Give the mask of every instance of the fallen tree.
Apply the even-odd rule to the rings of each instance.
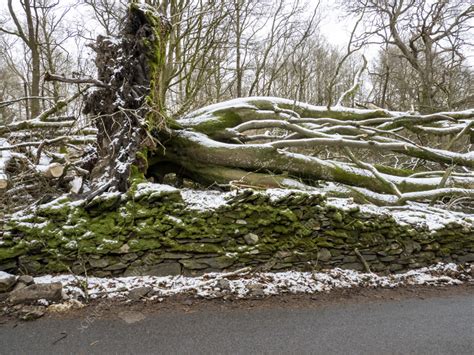
[[[394,112],[381,109],[355,109],[343,107],[339,104],[333,107],[316,106],[280,98],[256,97],[232,100],[206,107],[176,119],[169,117],[159,98],[163,97],[161,79],[169,27],[168,21],[150,6],[132,3],[120,40],[100,36],[94,48],[97,54],[98,79],[70,79],[48,74],[47,79],[95,87],[86,94],[85,109],[95,127],[86,135],[68,134],[16,143],[12,140],[19,132],[72,127],[75,121],[51,119],[64,106],[51,108],[36,119],[0,127],[0,132],[9,146],[2,151],[7,152],[10,160],[22,153],[36,167],[49,145],[94,143],[95,149],[87,149],[77,162],[64,162],[75,167],[74,172],[67,180],[81,179],[81,184],[69,190],[90,200],[107,191],[127,192],[134,183],[149,180],[164,182],[169,174],[176,174],[178,182],[187,179],[202,186],[229,189],[236,187],[313,189],[322,188],[333,194],[350,195],[361,201],[384,205],[404,204],[410,201],[424,201],[432,204],[439,200],[471,209],[474,197],[474,110],[423,115],[413,112]],[[1,186],[15,188],[8,181],[9,171],[3,171],[0,164]],[[48,163],[61,163],[61,156],[50,151]],[[69,169],[64,169],[60,176],[45,174],[51,179],[64,179]]]
[[[161,158],[155,155],[156,165],[165,162],[178,164],[184,175],[206,184],[218,183],[223,185],[238,182],[259,187],[316,187],[321,180],[351,186],[358,195],[378,204],[392,204],[450,196],[474,197],[474,152],[470,150],[468,140],[472,134],[474,110],[425,116],[379,110],[360,110],[337,107],[329,109],[278,98],[258,97],[234,100],[207,107],[192,113],[178,121],[182,129],[171,130],[171,138],[165,145],[167,149]],[[450,132],[447,139],[431,140],[430,144],[422,144],[409,134],[416,130],[422,130],[426,127],[444,129]],[[389,166],[387,156],[408,163],[415,159],[418,163],[423,162],[424,168],[409,169]],[[451,147],[456,146],[460,150],[442,149],[443,145]],[[376,164],[377,155],[382,155],[381,163]],[[447,177],[445,170],[453,166]],[[322,156],[322,152],[328,153],[328,159]],[[356,150],[364,152],[358,154],[352,153]],[[361,161],[364,155],[368,161]]]

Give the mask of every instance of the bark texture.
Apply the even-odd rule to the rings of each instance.
[[[95,116],[98,133],[98,160],[91,173],[94,191],[114,190],[126,191],[130,182],[130,176],[134,173],[144,173],[147,168],[146,151],[154,148],[155,144],[148,133],[152,128],[160,125],[164,119],[162,108],[149,105],[153,102],[155,77],[160,70],[161,49],[169,31],[168,23],[152,7],[131,3],[126,23],[118,40],[107,37],[99,37],[94,48],[97,54],[96,62],[99,80],[107,85],[99,87],[87,97],[84,113]]]

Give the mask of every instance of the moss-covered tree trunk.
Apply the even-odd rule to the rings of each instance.
[[[474,152],[465,143],[474,124],[474,110],[426,115],[418,115],[382,110],[360,110],[341,107],[331,110],[285,99],[268,97],[249,97],[212,105],[191,113],[177,121],[182,128],[172,131],[172,136],[165,141],[165,154],[150,160],[151,164],[172,163],[177,173],[208,186],[215,184],[252,186],[257,188],[274,187],[309,189],[317,187],[320,181],[328,181],[347,186],[352,196],[363,196],[364,201],[379,204],[397,204],[412,200],[430,200],[445,196],[460,196],[468,202],[474,195],[474,175],[470,172],[474,165]],[[429,168],[415,171],[361,161],[359,157],[367,157],[367,152],[373,155],[400,156],[401,162],[416,158],[423,162]],[[440,149],[436,138],[424,144],[413,140],[413,133],[428,133],[449,138],[448,149]],[[321,156],[315,152],[333,150],[332,158]],[[457,165],[457,170],[449,169],[445,167]],[[159,170],[152,166],[151,173]],[[337,157],[337,152],[347,159]]]
[[[96,61],[99,80],[106,84],[87,96],[84,111],[95,118],[95,124],[98,129],[97,160],[91,164],[92,195],[108,190],[127,191],[131,178],[145,172],[147,168],[147,151],[156,147],[150,132],[156,127],[162,126],[165,120],[164,108],[157,101],[161,89],[155,84],[160,82],[159,77],[163,63],[165,45],[169,31],[169,23],[150,6],[132,3],[119,40],[112,38],[99,36],[94,48],[97,54]]]

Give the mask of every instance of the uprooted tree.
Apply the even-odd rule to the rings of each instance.
[[[462,208],[473,209],[474,189],[474,110],[421,115],[415,112],[393,112],[381,109],[366,110],[346,108],[339,104],[333,107],[320,107],[280,98],[254,97],[233,100],[209,106],[177,119],[168,117],[162,100],[164,49],[170,29],[167,20],[149,6],[132,3],[119,41],[100,36],[95,46],[98,79],[71,79],[49,74],[46,79],[71,82],[84,85],[80,92],[33,119],[0,127],[0,150],[4,153],[0,173],[0,187],[9,197],[35,184],[17,172],[26,169],[54,182],[56,191],[71,190],[74,194],[91,199],[106,191],[127,191],[134,183],[149,180],[161,182],[170,173],[203,186],[222,188],[240,187],[263,188],[278,187],[310,190],[323,187],[330,193],[352,196],[360,201],[384,205],[404,204],[408,201],[447,202]],[[59,117],[58,113],[71,100],[76,99],[85,91],[85,113],[91,117],[94,127],[82,127],[73,119]],[[73,160],[67,150],[78,150],[82,153]],[[348,90],[344,95],[352,95],[354,90]]]

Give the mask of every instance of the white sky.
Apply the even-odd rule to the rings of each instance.
[[[326,38],[331,42],[339,46],[343,46],[347,45],[347,43],[353,24],[354,23],[346,18],[342,18],[342,13],[339,8],[335,1],[327,0],[321,0],[321,10],[323,17],[321,25],[321,31]]]
[[[350,34],[358,18],[343,16],[343,13],[335,0],[321,0],[321,12],[323,17],[320,27],[321,32],[329,42],[345,51],[347,45],[350,37]],[[379,46],[377,45],[370,45],[363,49],[358,55],[364,54],[369,61],[370,62],[377,54]]]

